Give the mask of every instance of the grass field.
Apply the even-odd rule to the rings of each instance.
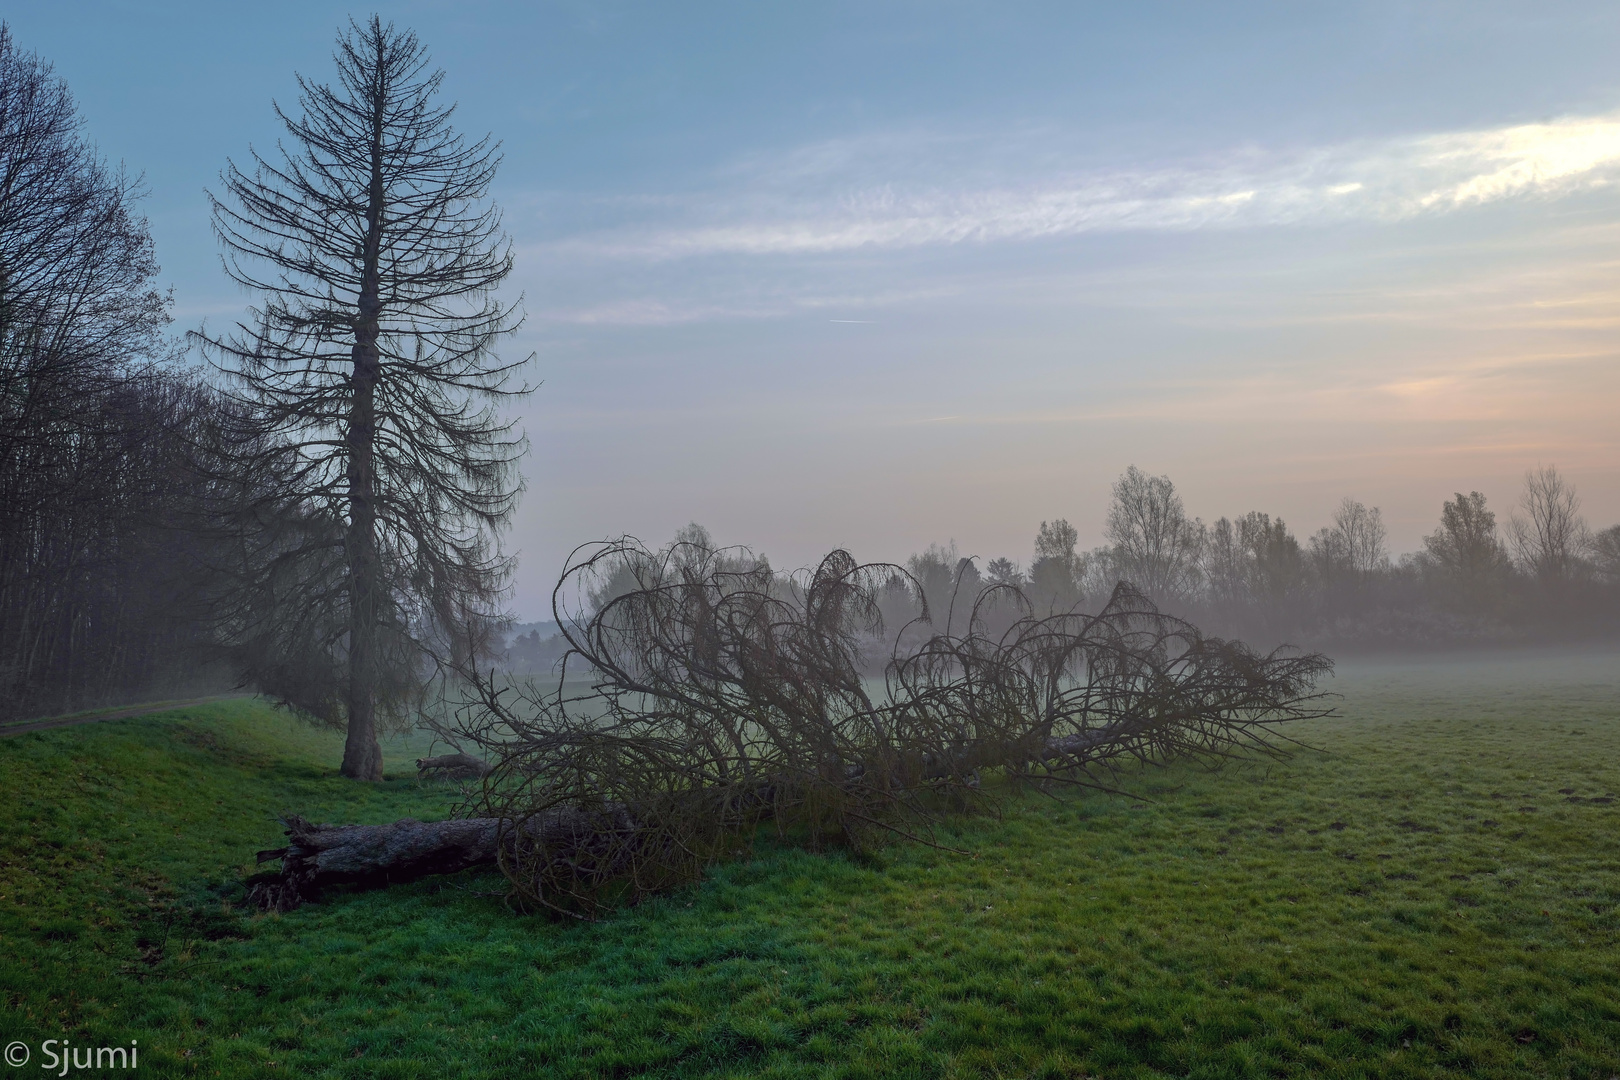
[[[0,1040],[29,1043],[35,1070],[46,1038],[84,1047],[140,1044],[140,1072],[161,1075],[407,1077],[515,1076],[1038,1077],[1612,1077],[1620,1073],[1620,657],[1590,652],[1345,663],[1336,682],[1344,715],[1294,732],[1319,750],[1213,773],[1178,766],[1123,778],[1134,798],[1088,793],[1011,800],[1002,818],[958,822],[946,838],[977,853],[971,858],[903,844],[865,860],[761,846],[758,859],[716,869],[702,884],[595,924],[562,924],[509,911],[488,875],[340,896],[282,917],[255,917],[231,907],[256,848],[275,846],[279,811],[360,823],[443,814],[450,790],[409,778],[417,746],[390,745],[387,782],[367,787],[335,777],[341,742],[247,701],[0,739]]]

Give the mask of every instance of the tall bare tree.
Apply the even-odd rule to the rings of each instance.
[[[501,158],[490,137],[469,143],[450,126],[454,107],[438,101],[444,73],[433,68],[417,36],[374,17],[339,34],[335,55],[337,82],[323,85],[299,76],[301,116],[275,109],[288,137],[271,159],[252,152],[251,168],[228,164],[212,209],[228,275],[261,299],[229,335],[197,335],[229,380],[245,419],[237,438],[238,466],[275,474],[275,483],[256,486],[265,499],[292,500],[309,519],[335,522],[339,528],[314,529],[271,560],[287,583],[310,582],[274,596],[267,619],[310,606],[345,610],[344,618],[303,619],[302,647],[331,657],[345,705],[347,734],[342,773],[355,779],[381,778],[378,720],[402,715],[422,652],[465,651],[481,621],[494,617],[509,566],[496,541],[520,494],[515,468],[524,441],[495,411],[501,399],[528,390],[509,381],[517,364],[498,360],[494,349],[521,321],[520,309],[494,296],[513,266],[510,245],[488,191]],[[338,575],[284,573],[291,554],[328,567],[334,549],[343,555]],[[260,655],[249,674],[264,676],[274,658]]]
[[[6,430],[11,437],[26,431],[24,410],[63,410],[92,383],[107,384],[124,365],[161,349],[160,332],[168,321],[168,298],[152,285],[157,268],[147,222],[136,213],[140,180],[108,166],[80,133],[80,121],[71,92],[45,59],[16,49],[9,27],[0,23],[0,390],[4,395]]]
[[[1112,543],[1119,575],[1152,597],[1178,599],[1189,595],[1198,587],[1199,563],[1207,532],[1200,521],[1187,518],[1181,498],[1167,476],[1152,477],[1132,464],[1112,486],[1113,499],[1104,533]]]
[[[1567,581],[1575,576],[1582,566],[1582,555],[1590,540],[1589,530],[1579,512],[1580,500],[1572,486],[1550,465],[1527,473],[1519,510],[1511,516],[1509,530],[1514,554],[1524,569],[1543,583]]]
[[[1333,514],[1333,524],[1318,531],[1310,540],[1312,556],[1325,580],[1345,579],[1359,586],[1367,584],[1376,573],[1388,565],[1387,533],[1378,507],[1370,507],[1347,496]]]

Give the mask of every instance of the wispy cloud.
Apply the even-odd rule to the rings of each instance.
[[[912,302],[934,300],[955,294],[953,289],[935,286],[850,292],[815,289],[800,292],[786,286],[773,288],[729,289],[721,301],[694,298],[690,290],[677,290],[671,297],[611,299],[573,305],[555,304],[539,307],[536,314],[547,323],[616,326],[663,326],[716,321],[761,320],[834,311],[861,312]],[[832,324],[877,325],[878,319],[831,317],[825,321]]]
[[[671,210],[678,219],[580,235],[549,246],[603,257],[664,260],[717,255],[803,255],[1035,240],[1101,231],[1227,228],[1358,220],[1395,221],[1514,199],[1557,196],[1614,183],[1620,176],[1620,114],[1281,152],[1248,149],[1224,159],[1150,169],[1061,171],[1046,158],[1037,180],[998,180],[996,164],[1019,171],[1018,155],[988,143],[976,153],[947,155],[973,161],[972,168],[953,168],[962,161],[909,163],[894,170],[906,178],[882,179],[893,158],[875,163],[863,157],[861,144],[842,143],[806,148],[773,165],[755,161],[717,177],[718,190]]]

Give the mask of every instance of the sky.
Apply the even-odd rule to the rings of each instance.
[[[792,569],[842,545],[864,560],[899,559],[934,542],[1027,564],[1040,521],[1067,517],[1087,547],[1100,543],[1111,483],[1130,463],[1173,479],[1190,512],[1208,521],[1257,509],[1282,517],[1303,540],[1348,496],[1381,508],[1395,552],[1417,549],[1452,492],[1482,491],[1505,519],[1530,468],[1554,463],[1576,486],[1593,527],[1620,520],[1620,6],[1610,3],[865,3],[393,3],[374,10],[419,34],[442,69],[460,130],[499,138],[506,157],[494,189],[518,256],[508,292],[528,313],[507,354],[529,355],[535,391],[516,411],[530,441],[524,501],[504,542],[518,557],[513,606],[520,618],[543,617],[560,564],[576,544],[622,533],[661,543],[689,520]],[[250,300],[221,274],[205,196],[224,164],[277,141],[272,102],[296,105],[295,73],[325,81],[338,26],[373,10],[312,3],[0,2],[18,45],[50,59],[75,93],[90,140],[138,174],[179,331],[227,325]]]

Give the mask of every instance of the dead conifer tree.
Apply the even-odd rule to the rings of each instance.
[[[374,18],[340,32],[335,57],[339,79],[330,86],[299,77],[301,117],[275,109],[289,136],[272,160],[253,152],[251,169],[228,164],[212,208],[227,274],[259,299],[247,318],[225,335],[196,335],[228,379],[243,418],[232,441],[235,471],[274,479],[242,486],[338,526],[270,550],[262,565],[310,588],[284,590],[241,631],[257,640],[277,640],[276,620],[326,627],[313,649],[340,685],[348,735],[341,772],[352,779],[381,778],[377,720],[403,712],[427,651],[476,639],[479,623],[493,616],[509,568],[495,541],[521,489],[514,472],[523,439],[494,413],[499,399],[528,390],[509,383],[516,364],[499,361],[494,347],[522,321],[517,304],[504,304],[493,295],[512,267],[511,247],[487,193],[499,163],[498,145],[487,138],[468,143],[449,125],[454,106],[438,103],[442,79],[415,35]],[[279,690],[274,680],[322,677],[250,651],[245,673],[271,694],[297,702],[296,686]],[[287,573],[289,559],[329,566],[341,556],[338,573]],[[236,520],[255,520],[249,507]]]

